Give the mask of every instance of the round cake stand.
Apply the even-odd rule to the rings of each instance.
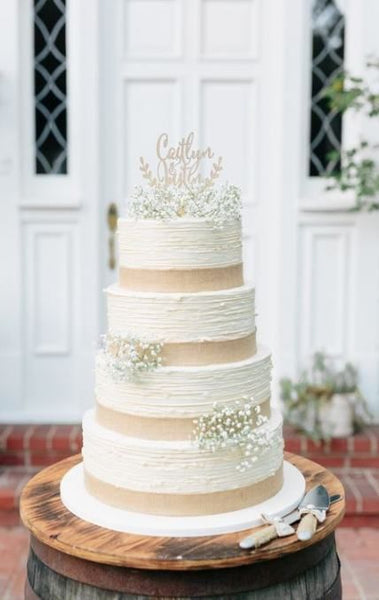
[[[226,597],[240,593],[252,600],[284,599],[337,600],[341,598],[339,563],[335,548],[334,531],[344,514],[344,500],[331,505],[324,523],[319,525],[313,538],[307,542],[299,542],[295,536],[277,539],[257,550],[244,551],[239,548],[238,542],[248,531],[203,537],[154,537],[113,531],[89,523],[73,515],[63,504],[60,497],[60,483],[66,472],[82,460],[79,455],[60,462],[41,471],[25,486],[21,498],[21,518],[31,534],[31,541],[25,595],[26,600],[68,600],[87,598],[94,600],[129,600],[134,597]],[[324,484],[330,494],[344,494],[342,484],[333,474],[319,465],[301,457],[286,453],[286,458],[304,474],[307,490],[317,484]]]
[[[305,489],[305,479],[301,472],[291,463],[284,461],[283,470],[283,485],[279,492],[269,499],[254,506],[230,512],[210,515],[186,516],[160,516],[129,511],[107,505],[94,497],[87,491],[85,484],[84,467],[82,462],[70,469],[62,478],[60,490],[62,502],[71,513],[84,520],[96,525],[119,532],[140,534],[148,536],[171,537],[194,537],[214,535],[245,530],[262,524],[261,514],[265,514],[275,517],[287,514],[296,508],[303,497]]]

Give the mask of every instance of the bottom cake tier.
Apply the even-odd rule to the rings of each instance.
[[[274,411],[270,420],[256,430],[256,442],[258,446],[249,465],[244,467],[244,449],[238,446],[208,450],[198,447],[194,441],[170,441],[150,440],[128,437],[105,428],[97,423],[94,409],[85,414],[83,422],[83,457],[86,487],[90,494],[109,505],[132,511],[168,516],[214,514],[238,510],[261,502],[275,495],[283,485],[283,453],[282,420],[278,411]]]

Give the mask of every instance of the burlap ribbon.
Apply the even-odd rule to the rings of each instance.
[[[97,399],[96,414],[96,419],[98,423],[108,429],[128,436],[154,440],[186,440],[191,439],[195,427],[193,418],[165,418],[140,416],[122,412],[109,408],[101,404],[101,399]],[[260,414],[264,416],[270,417],[270,398],[260,404],[261,411]],[[251,423],[252,428],[256,427],[256,415],[253,415]]]
[[[182,494],[156,493],[136,491],[120,487],[101,481],[85,470],[85,484],[88,492],[106,504],[131,511],[157,515],[182,516],[208,515],[242,509],[259,503],[276,494],[282,486],[283,482],[282,466],[275,474],[262,481],[247,487],[219,492],[196,494]]]
[[[256,337],[255,332],[247,336],[240,338],[218,341],[188,342],[168,343],[164,343],[161,351],[162,365],[167,366],[189,366],[218,364],[241,361],[251,357],[257,352],[256,341]]]
[[[137,291],[166,292],[192,292],[228,289],[243,286],[243,267],[241,263],[240,264],[217,268],[213,268],[170,270],[137,269],[121,266],[119,270],[119,282],[120,286],[126,289]]]

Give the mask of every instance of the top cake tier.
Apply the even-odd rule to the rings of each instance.
[[[241,226],[240,220],[236,219],[230,220],[221,227],[215,227],[214,224],[204,219],[187,217],[169,221],[147,219],[135,220],[131,218],[120,218],[118,222],[119,266],[119,282],[122,287],[138,291],[175,291],[192,292],[233,288],[243,285]]]

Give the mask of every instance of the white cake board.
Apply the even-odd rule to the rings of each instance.
[[[284,461],[284,483],[280,491],[270,499],[252,507],[236,511],[212,515],[168,517],[133,512],[109,506],[90,495],[85,488],[83,463],[79,463],[67,472],[62,479],[60,488],[61,500],[68,510],[81,519],[101,527],[120,532],[152,536],[189,537],[213,535],[241,531],[261,524],[260,514],[265,513],[275,516],[283,516],[297,507],[305,492],[305,480],[301,472],[289,462]]]

